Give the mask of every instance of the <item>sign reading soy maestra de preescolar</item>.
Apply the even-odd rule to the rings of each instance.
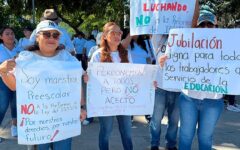
[[[222,94],[228,94],[239,95],[240,93],[240,44],[238,37],[240,33],[240,29],[202,29],[172,29],[169,34],[168,42],[167,47],[167,53],[169,58],[165,64],[163,68],[163,88],[182,89],[200,91]]]
[[[17,61],[16,73],[17,91],[17,109],[18,117],[17,115],[18,125],[18,143],[28,145],[49,143],[62,140],[79,135],[81,134],[80,111],[81,83],[81,79],[82,73],[81,64],[77,62],[53,61],[55,60],[41,61],[33,60],[35,61]],[[38,67],[43,66],[45,67]]]
[[[141,0],[130,0],[130,29],[131,35],[147,34],[168,34],[170,29],[175,28],[186,28],[191,27],[194,12],[196,0]]]

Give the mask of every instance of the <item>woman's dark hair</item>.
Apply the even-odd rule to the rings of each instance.
[[[1,28],[0,31],[0,36],[2,36],[3,32],[7,29],[11,29],[14,33],[14,29],[12,27],[8,26],[5,26]],[[0,39],[0,43],[3,43],[3,41],[4,40]]]
[[[100,47],[101,49],[100,61],[103,62],[112,62],[111,53],[107,40],[105,38],[107,34],[109,31],[109,27],[113,26],[115,26],[113,25],[118,26],[115,22],[109,22],[105,24],[103,28],[103,33],[101,37]],[[117,51],[118,49],[120,60],[121,58],[121,63],[127,63],[129,62],[128,57],[128,51],[125,49],[124,48],[121,43],[118,46]]]
[[[91,34],[88,39],[89,40],[95,40],[94,35]]]
[[[27,26],[22,29],[25,30],[32,32],[34,30],[31,26]]]
[[[123,31],[122,40],[126,38],[130,31],[128,28],[124,28]]]
[[[83,38],[85,38],[85,34],[81,31],[77,34],[79,35]]]
[[[144,36],[142,35],[138,35],[137,42],[136,40],[137,45],[139,45],[142,49],[148,53],[146,46],[146,44],[144,40]],[[130,43],[131,47],[132,50],[134,47],[134,42],[136,42],[132,39]]]

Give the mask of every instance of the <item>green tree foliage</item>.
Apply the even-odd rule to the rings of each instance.
[[[49,1],[43,0],[35,0],[35,3],[37,20],[39,20],[43,12],[47,8],[54,8],[61,19],[77,32],[82,31],[91,31],[95,26],[102,27],[103,24],[110,20],[115,21],[120,24],[123,20],[124,0],[70,0],[72,1],[60,0]],[[21,9],[15,9],[11,12],[16,15],[20,14],[24,15],[31,14],[32,5],[32,0],[6,0],[11,8],[17,8],[21,7]]]
[[[199,0],[200,5],[201,4],[205,4],[209,5],[215,10],[215,14],[217,15],[219,21],[219,25],[223,27],[233,27],[239,24],[240,14],[240,1],[238,0]]]
[[[37,22],[40,21],[40,18],[45,9],[50,8],[54,8],[59,16],[65,24],[62,26],[67,27],[72,29],[68,30],[73,33],[80,32],[80,31],[89,32],[96,26],[98,26],[98,29],[101,30],[104,24],[109,21],[116,21],[122,28],[124,23],[124,14],[129,14],[129,0],[70,0],[72,1],[64,0],[35,0],[35,6],[36,18]],[[31,22],[27,21],[32,19],[32,0],[0,0],[0,10],[1,8],[0,16],[1,20],[0,25],[10,24],[18,28],[22,27]],[[240,19],[240,0],[199,0],[199,4],[206,4],[210,5],[214,9],[219,21],[219,25],[223,27],[235,26],[235,25]]]
[[[27,20],[21,17],[19,16],[21,15],[16,15],[13,13],[12,12],[12,8],[5,2],[7,1],[1,0],[0,1],[0,17],[1,19],[0,24],[0,28],[4,26],[9,26],[13,27],[15,34],[17,39],[20,39],[19,38],[24,36],[22,31],[23,27],[28,26],[32,25],[31,24],[30,21]]]
[[[1,9],[0,14],[0,19],[1,17],[0,26],[2,26],[9,24],[8,23],[9,8],[10,7],[6,7],[4,4],[3,0],[1,0],[0,3],[0,11]]]

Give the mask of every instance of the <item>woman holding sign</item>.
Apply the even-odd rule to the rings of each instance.
[[[199,150],[212,150],[212,140],[214,130],[218,120],[223,110],[224,106],[222,96],[224,95],[220,94],[203,92],[199,92],[188,90],[183,90],[181,95],[179,99],[180,117],[181,127],[180,125],[179,146],[179,150],[190,150],[193,139],[195,132],[197,124],[198,126],[198,134]],[[200,14],[198,19],[197,28],[216,28],[217,24],[216,16],[212,13],[209,7],[205,6],[200,10]]]
[[[79,63],[76,58],[70,55],[70,53],[65,50],[59,50],[59,37],[61,33],[57,26],[54,22],[47,20],[41,22],[37,25],[36,32],[36,38],[35,45],[29,48],[29,51],[22,51],[16,59],[17,62],[19,60],[29,62],[39,60],[48,60],[50,63],[50,60],[54,60],[64,62],[69,61],[67,62],[72,61],[78,63]],[[16,90],[16,81],[15,74],[10,72],[15,68],[16,65],[15,60],[6,60],[0,67],[0,71],[6,73],[2,75],[2,78],[5,84],[12,90]],[[52,142],[53,144],[53,150],[71,150],[71,138],[66,139],[54,142]],[[50,143],[59,131],[60,130],[56,130],[56,131],[49,142],[49,143],[38,145],[38,150],[48,150],[50,146]],[[81,120],[85,119],[86,113],[84,111],[81,114]],[[21,125],[19,126],[23,126],[24,122],[22,121]],[[41,67],[45,67],[43,66],[38,66]],[[44,87],[42,88],[46,88],[48,87]]]
[[[223,99],[222,100],[223,95],[222,94],[203,92],[188,90],[183,90],[179,98],[180,119],[181,125],[180,124],[179,146],[179,150],[191,150],[192,143],[196,130],[196,126],[198,126],[197,132],[198,134],[199,150],[211,150],[212,148],[213,133],[218,120],[223,110],[224,106]],[[200,12],[197,24],[197,28],[217,28],[217,22],[216,17],[208,6],[202,6]],[[164,56],[159,59],[160,64],[162,67],[167,58],[167,56]]]
[[[122,32],[117,24],[113,22],[109,22],[104,25],[103,29],[103,33],[101,38],[100,49],[97,50],[93,55],[90,61],[91,62],[99,62],[118,63],[127,63],[132,62],[129,54],[127,50],[123,48],[122,44],[120,43],[121,41]],[[108,116],[104,117],[99,117],[100,124],[99,143],[99,149],[102,150],[108,150],[109,148],[109,140],[112,130],[113,126],[114,116]],[[131,134],[131,116],[116,116],[118,121],[119,128],[124,149],[125,150],[132,150],[133,148]],[[85,75],[85,80],[87,80],[86,76]]]

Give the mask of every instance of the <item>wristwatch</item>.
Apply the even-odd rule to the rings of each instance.
[[[81,105],[81,109],[85,109],[86,111],[86,105]]]

